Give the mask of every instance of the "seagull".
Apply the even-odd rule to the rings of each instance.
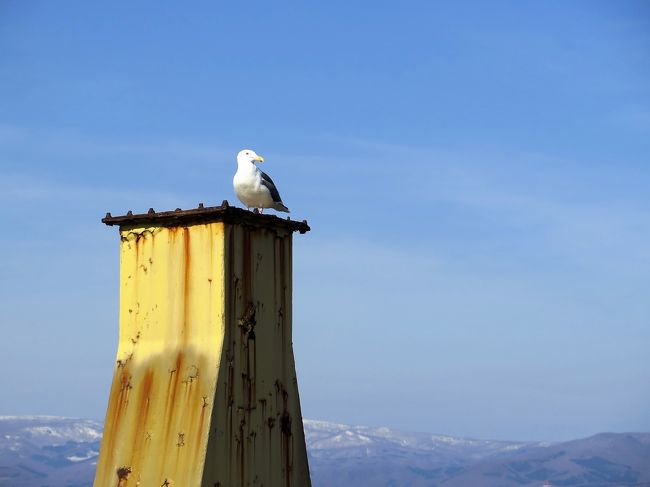
[[[238,169],[233,179],[234,191],[241,202],[248,208],[258,208],[261,214],[264,208],[272,208],[278,211],[289,212],[289,210],[283,203],[277,188],[271,178],[256,166],[255,162],[264,162],[264,158],[255,153],[255,151],[248,149],[244,149],[238,153],[237,157]]]

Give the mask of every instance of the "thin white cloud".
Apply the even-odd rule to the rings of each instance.
[[[624,174],[622,168],[609,166],[604,163],[569,160],[555,155],[489,150],[455,150],[408,146],[353,140],[348,143],[363,151],[359,161],[375,160],[382,170],[368,169],[368,165],[347,161],[342,172],[353,177],[361,177],[368,186],[378,186],[387,192],[385,199],[390,199],[390,204],[407,208],[430,208],[443,205],[459,208],[477,220],[486,219],[504,229],[503,241],[512,240],[512,235],[506,235],[505,230],[516,232],[521,237],[526,237],[525,245],[531,247],[545,247],[554,253],[569,254],[578,261],[590,259],[606,266],[609,259],[614,267],[627,260],[629,267],[650,266],[650,251],[645,243],[650,239],[650,223],[647,218],[650,205],[646,195],[632,189],[624,192],[619,188],[626,188],[626,183],[638,183],[638,173]],[[341,198],[351,187],[342,185],[333,191]],[[332,165],[329,157],[317,163],[325,171]],[[394,195],[401,198],[395,202]],[[474,238],[482,239],[478,233]]]
[[[163,205],[173,206],[180,198],[176,194],[152,191],[144,191],[129,189],[120,189],[107,187],[66,183],[39,178],[31,175],[11,173],[0,173],[0,201],[3,205],[18,204],[29,202],[45,204],[52,206],[70,203],[84,203],[91,201],[101,204],[109,202],[148,200]]]
[[[90,158],[94,156],[119,156],[142,157],[144,162],[150,162],[155,165],[174,158],[180,166],[189,160],[209,160],[213,163],[226,159],[230,162],[233,157],[232,149],[217,144],[177,139],[161,138],[152,139],[137,143],[129,142],[122,139],[115,139],[84,133],[75,128],[61,128],[54,130],[47,130],[27,129],[16,125],[0,124],[0,144],[7,146],[37,148],[39,153],[44,155],[51,154],[58,156],[79,157]]]

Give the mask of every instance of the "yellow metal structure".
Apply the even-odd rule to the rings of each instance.
[[[159,487],[311,486],[310,481],[292,348],[291,293],[292,232],[309,230],[306,225],[224,206],[213,208],[106,218],[105,223],[120,225],[120,329],[118,349],[94,487]]]

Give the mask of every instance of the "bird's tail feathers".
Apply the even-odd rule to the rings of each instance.
[[[289,213],[291,211],[281,202],[275,202],[274,207],[275,210]]]

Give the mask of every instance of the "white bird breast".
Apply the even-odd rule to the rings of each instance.
[[[253,171],[240,167],[233,178],[233,183],[235,192],[240,201],[250,208],[267,208],[273,206],[273,200],[269,191],[266,187],[261,184],[261,176],[257,168],[251,164]]]

